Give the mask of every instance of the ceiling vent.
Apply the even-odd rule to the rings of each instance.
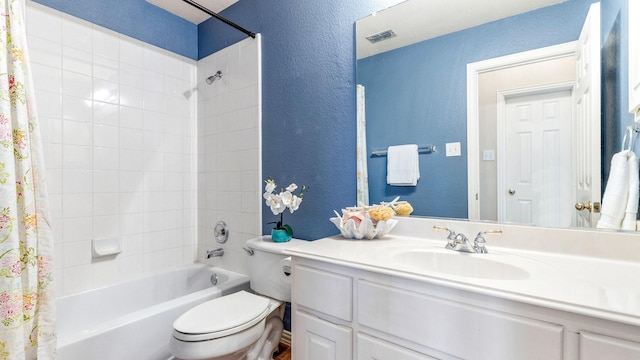
[[[397,36],[395,32],[393,30],[389,29],[366,37],[366,39],[370,41],[371,43],[375,43],[390,39]]]

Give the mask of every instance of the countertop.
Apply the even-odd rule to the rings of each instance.
[[[445,234],[440,238],[415,237],[389,234],[382,239],[366,240],[353,240],[336,236],[313,241],[286,249],[286,253],[292,256],[318,260],[326,262],[473,292],[545,307],[633,325],[640,326],[640,262],[577,255],[569,253],[556,253],[494,246],[488,240],[487,247],[489,254],[467,254],[444,249],[446,243]],[[417,268],[398,260],[396,255],[408,249],[422,249],[428,251],[457,253],[461,256],[481,257],[518,266],[527,271],[528,275],[502,280],[451,275]]]

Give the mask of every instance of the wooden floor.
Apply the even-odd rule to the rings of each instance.
[[[290,347],[286,345],[280,344],[278,353],[274,356],[274,360],[291,360],[291,349]]]

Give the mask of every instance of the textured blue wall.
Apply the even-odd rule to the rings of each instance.
[[[36,2],[104,27],[192,59],[198,59],[197,38],[197,26],[143,0],[32,0]]]
[[[386,185],[386,157],[369,158],[370,202],[389,201],[398,195],[411,202],[417,215],[466,218],[467,214],[466,97],[466,64],[477,61],[571,41],[577,40],[589,7],[594,0],[572,0],[555,6],[548,7],[416,44],[396,50],[359,60],[357,66],[357,82],[364,85],[366,94],[367,144],[369,152],[374,149],[383,149],[390,145],[409,143],[436,145],[439,149],[436,153],[420,156],[421,178],[416,187],[395,187]],[[463,144],[462,157],[445,157],[445,143],[459,141]]]

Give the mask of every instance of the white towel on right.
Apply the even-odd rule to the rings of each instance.
[[[419,167],[418,148],[417,144],[408,144],[406,145],[389,146],[387,150],[387,184],[395,186],[416,186],[417,182],[420,177]]]
[[[627,156],[628,166],[628,195],[625,213],[621,227],[622,230],[636,230],[636,222],[639,199],[639,190],[640,184],[638,164],[638,159],[634,151],[630,151]]]
[[[623,219],[626,218],[625,227],[631,228],[631,217],[635,221],[637,211],[638,199],[638,159],[632,151],[624,150],[612,156],[611,168],[602,201],[601,217],[597,224],[597,228],[612,229],[621,229],[623,225]],[[635,230],[635,223],[632,229]]]

